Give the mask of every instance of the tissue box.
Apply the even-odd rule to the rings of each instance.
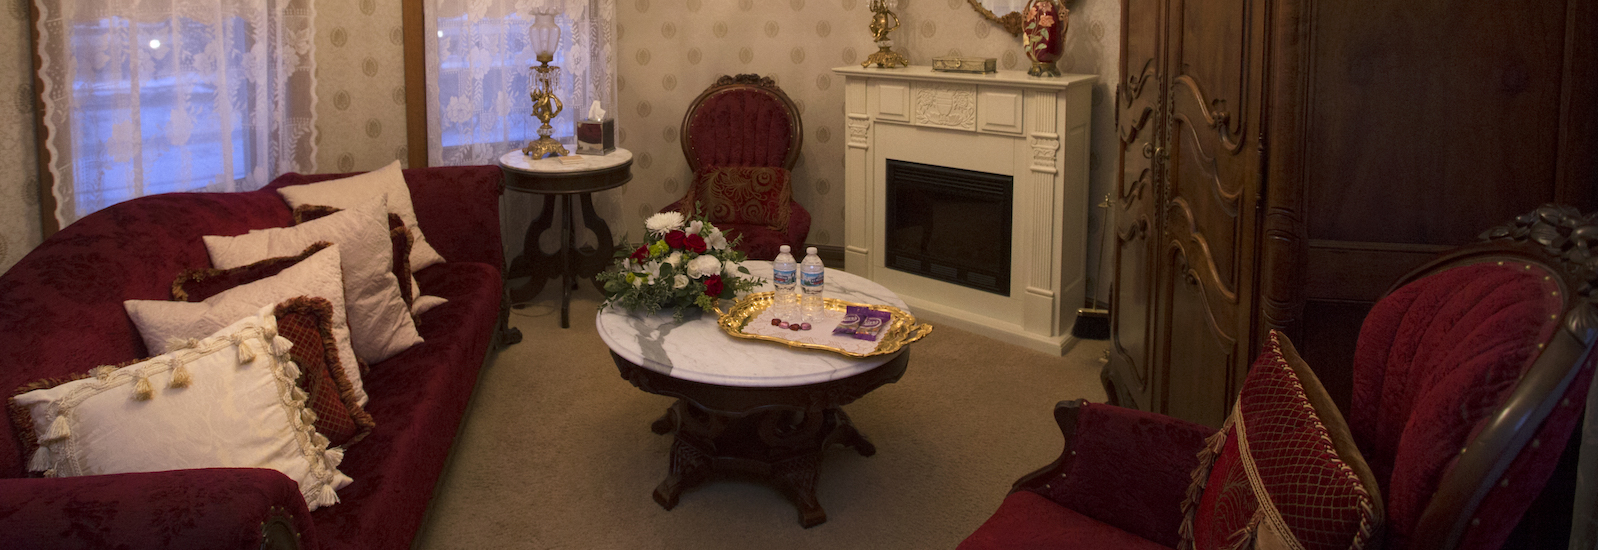
[[[576,136],[577,140],[576,153],[582,155],[602,155],[607,154],[615,150],[615,131],[614,118],[607,117],[599,121],[587,120],[581,120],[577,122]]]

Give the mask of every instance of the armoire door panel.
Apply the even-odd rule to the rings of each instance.
[[[1237,338],[1228,332],[1229,319],[1217,319],[1208,299],[1198,271],[1189,264],[1181,246],[1172,242],[1163,257],[1168,260],[1162,267],[1169,276],[1161,279],[1160,298],[1159,331],[1164,337],[1160,342],[1160,363],[1166,366],[1161,384],[1161,413],[1213,427],[1219,427],[1225,418],[1230,401],[1229,386],[1230,368],[1236,357]]]
[[[1222,151],[1218,156],[1214,154],[1218,141],[1212,134],[1196,129],[1178,108],[1178,113],[1172,120],[1170,158],[1166,166],[1167,186],[1167,233],[1174,239],[1191,242],[1190,261],[1204,265],[1219,297],[1232,304],[1237,304],[1241,272],[1246,267],[1242,257],[1245,203],[1243,186],[1254,180],[1241,165],[1237,154]],[[1208,148],[1203,145],[1207,135],[1210,139]]]
[[[1561,98],[1567,78],[1568,48],[1595,40],[1591,34],[1572,38],[1567,33],[1569,15],[1591,0],[1544,1],[1516,4],[1513,9],[1483,2],[1395,2],[1379,0],[1313,3],[1314,32],[1309,52],[1306,144],[1313,149],[1303,170],[1310,238],[1346,241],[1460,245],[1472,242],[1483,227],[1506,220],[1561,196],[1557,172],[1560,143],[1572,120],[1563,118]],[[1582,84],[1586,117],[1592,120],[1591,82]]]
[[[1169,48],[1173,95],[1182,94],[1176,87],[1186,85],[1201,102],[1208,127],[1225,141],[1227,148],[1234,151],[1239,147],[1253,108],[1250,99],[1256,76],[1251,69],[1252,56],[1257,55],[1254,32],[1256,7],[1254,0],[1178,0],[1181,10],[1174,10],[1173,17],[1181,19],[1172,25],[1180,28],[1179,38]]]
[[[1117,217],[1129,223],[1117,223],[1115,254],[1116,260],[1111,298],[1112,321],[1111,326],[1111,341],[1113,349],[1111,367],[1116,370],[1121,392],[1128,394],[1135,402],[1121,404],[1128,407],[1146,408],[1152,405],[1149,334],[1153,327],[1150,322],[1152,272],[1148,263],[1151,253],[1146,229],[1150,221],[1146,216],[1122,211]]]

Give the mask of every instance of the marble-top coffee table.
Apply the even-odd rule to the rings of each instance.
[[[622,377],[644,391],[678,399],[651,427],[657,434],[675,433],[668,476],[654,491],[654,499],[668,511],[676,505],[681,492],[720,471],[739,471],[764,477],[786,491],[798,508],[800,523],[808,528],[826,521],[826,515],[814,496],[823,449],[833,444],[844,444],[869,457],[876,448],[860,434],[841,407],[902,376],[908,362],[908,347],[896,354],[857,359],[822,351],[791,348],[774,343],[736,339],[722,332],[712,316],[690,311],[681,322],[675,321],[669,310],[653,316],[636,315],[611,307],[596,317],[597,331],[609,347]],[[843,271],[827,269],[826,297],[861,303],[890,305],[910,310],[895,294],[878,284]],[[771,263],[751,260],[745,264],[752,274],[769,282],[757,291],[770,291]]]

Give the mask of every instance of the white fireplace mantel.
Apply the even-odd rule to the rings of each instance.
[[[1075,310],[1083,304],[1088,207],[1088,146],[1092,75],[1066,75],[1055,78],[1031,77],[1020,71],[974,74],[935,72],[925,66],[888,69],[850,67],[832,69],[846,78],[845,270],[883,284],[901,297],[921,317],[1048,353],[1063,354],[1074,341],[1069,335]],[[885,164],[890,159],[1007,175],[1013,178],[1010,293],[1004,296],[884,267]]]

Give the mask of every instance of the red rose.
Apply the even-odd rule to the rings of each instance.
[[[686,235],[684,232],[679,230],[667,233],[664,237],[665,242],[672,248],[677,249],[684,248],[684,243]]]
[[[643,261],[649,257],[649,252],[647,246],[641,246],[630,255],[631,260]]]
[[[685,247],[697,253],[704,254],[708,248],[704,238],[699,235],[695,234],[693,235],[688,235],[683,241]]]
[[[714,275],[704,279],[704,283],[706,287],[705,295],[712,297],[719,297],[723,289],[722,279],[720,275]]]

